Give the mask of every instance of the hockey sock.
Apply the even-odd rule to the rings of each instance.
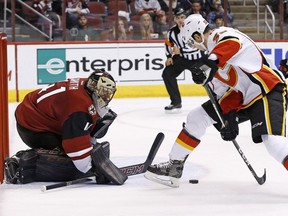
[[[283,165],[286,169],[287,171],[288,169],[288,156],[286,156],[283,161],[283,163],[282,161]]]
[[[184,160],[186,156],[190,154],[198,145],[200,142],[200,140],[199,140],[187,132],[187,130],[183,129],[182,130],[178,136],[174,144],[170,154],[170,159],[175,160],[180,160],[178,159]]]

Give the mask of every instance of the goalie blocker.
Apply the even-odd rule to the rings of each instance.
[[[96,176],[96,182],[99,184],[107,183],[111,182],[118,185],[122,185],[127,180],[127,176],[116,166],[113,163],[109,158],[109,142],[103,142],[103,143],[95,145],[91,155],[93,163],[92,164],[93,168],[86,173],[80,172],[74,165],[71,159],[67,155],[60,151],[39,149],[33,149],[17,152],[15,156],[5,160],[5,173],[6,183],[16,184],[18,181],[23,184],[34,182],[56,182],[67,181],[94,175]]]

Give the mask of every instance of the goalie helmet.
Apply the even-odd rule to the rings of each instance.
[[[193,45],[198,45],[206,49],[203,43],[204,43],[204,34],[205,28],[210,24],[199,14],[193,14],[189,16],[184,20],[183,26],[181,29],[181,33],[184,41],[188,46],[193,47],[195,46]],[[201,42],[196,42],[193,37],[193,36],[196,33],[201,34],[202,40]]]
[[[97,69],[96,71],[91,74],[88,78],[85,86],[88,92],[92,97],[94,102],[95,103],[97,108],[100,109],[108,105],[109,103],[112,99],[116,91],[116,84],[112,76],[103,69]]]

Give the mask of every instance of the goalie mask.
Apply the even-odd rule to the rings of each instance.
[[[98,109],[102,109],[102,108],[107,106],[112,99],[116,91],[116,84],[113,78],[110,74],[106,72],[102,69],[97,69],[96,71],[91,74],[88,78],[86,85],[86,89],[90,93],[97,108]]]
[[[193,14],[189,16],[184,20],[184,22],[183,26],[181,29],[181,33],[185,43],[190,47],[194,47],[194,45],[198,45],[205,49],[206,51],[206,48],[203,43],[204,43],[204,34],[205,28],[210,24],[199,14]],[[201,43],[194,40],[193,36],[196,32],[197,33],[201,35],[202,39]]]

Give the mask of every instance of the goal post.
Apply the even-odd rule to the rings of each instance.
[[[4,177],[4,160],[9,154],[9,128],[8,119],[9,115],[8,104],[8,76],[7,55],[7,35],[4,33],[0,33],[0,117],[1,121],[0,126],[0,147],[1,145],[0,152],[0,183],[3,183]]]

